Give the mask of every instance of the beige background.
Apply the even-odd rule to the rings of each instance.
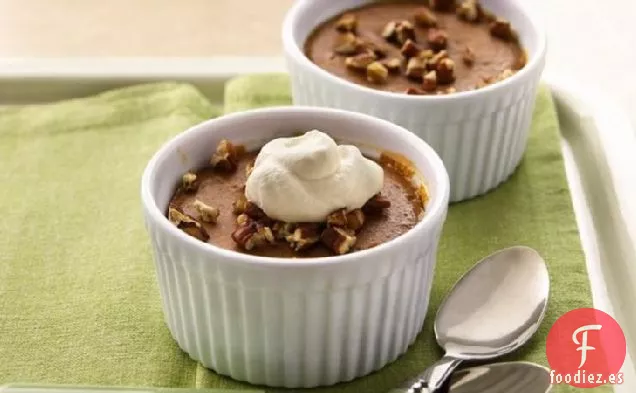
[[[285,12],[295,0],[4,0],[0,0],[0,57],[32,57],[155,56],[221,56],[234,55],[275,56],[280,54],[280,25]],[[614,97],[636,122],[636,72],[632,66],[636,63],[636,48],[632,43],[636,42],[636,3],[632,0],[613,0],[609,2],[594,0],[525,0],[543,17],[549,36],[548,68],[577,81],[580,86],[592,89],[602,89]]]

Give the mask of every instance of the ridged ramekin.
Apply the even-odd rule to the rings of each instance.
[[[205,122],[182,133],[163,146],[150,161],[142,177],[141,192],[145,222],[151,241],[166,322],[177,344],[194,359],[221,374],[252,383],[280,387],[312,387],[350,380],[379,369],[405,352],[421,329],[427,309],[434,270],[437,246],[447,210],[449,191],[448,176],[441,160],[425,142],[398,126],[366,115],[336,110],[298,107],[284,107],[238,113]],[[424,219],[402,236],[374,248],[341,256],[300,260],[252,256],[220,248],[189,237],[169,222],[164,215],[173,192],[183,173],[206,164],[217,143],[225,137],[252,150],[272,138],[316,128],[329,133],[338,140],[359,145],[365,154],[377,155],[378,150],[369,146],[370,141],[382,141],[382,149],[400,153],[412,161],[431,194]]]
[[[425,140],[441,157],[448,171],[451,184],[450,202],[463,200],[482,194],[497,186],[511,175],[519,163],[525,150],[537,89],[545,62],[546,40],[543,30],[527,11],[521,0],[481,0],[482,4],[488,9],[512,22],[528,55],[527,65],[512,77],[481,89],[440,96],[417,96],[379,91],[353,83],[333,75],[317,66],[304,55],[303,46],[308,36],[317,25],[342,11],[372,2],[374,0],[298,0],[286,15],[283,27],[283,43],[291,84],[294,104],[337,108],[369,114],[392,122],[406,128]]]

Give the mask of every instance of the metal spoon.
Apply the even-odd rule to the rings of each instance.
[[[549,293],[549,275],[543,258],[534,250],[527,247],[518,246],[501,250],[481,260],[458,281],[442,303],[437,313],[435,323],[435,333],[437,342],[445,351],[445,355],[418,377],[414,383],[410,383],[408,393],[428,392],[432,393],[438,390],[463,360],[488,360],[507,354],[518,348],[528,341],[538,328],[545,314]]]
[[[527,362],[507,362],[486,365],[463,369],[454,373],[451,378],[448,393],[507,393],[511,392],[520,393],[546,393],[550,391],[551,385],[550,376],[549,372],[546,368],[536,364]]]

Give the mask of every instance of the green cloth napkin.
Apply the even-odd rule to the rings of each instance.
[[[140,212],[139,185],[142,169],[155,150],[166,140],[189,126],[220,114],[222,110],[209,102],[190,85],[164,83],[123,88],[91,97],[46,105],[0,108],[0,205],[2,212],[0,227],[0,383],[51,383],[123,386],[241,388],[252,387],[219,376],[195,363],[177,347],[164,323],[152,259]],[[546,365],[544,345],[548,329],[559,316],[572,309],[592,305],[589,284],[559,147],[557,116],[548,90],[540,90],[528,150],[522,164],[510,180],[488,195],[451,206],[444,231],[428,316],[422,333],[406,355],[377,373],[346,384],[319,389],[315,392],[386,392],[432,363],[440,354],[432,336],[432,317],[440,302],[457,278],[481,257],[503,247],[524,243],[539,250],[549,265],[552,282],[552,295],[546,319],[534,340],[509,359],[524,359]],[[255,75],[232,80],[226,87],[225,112],[289,103],[289,83],[286,75]],[[557,392],[574,391],[560,386]]]

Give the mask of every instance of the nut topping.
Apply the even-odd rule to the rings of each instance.
[[[406,77],[413,79],[421,79],[425,71],[425,61],[418,57],[413,57],[408,60],[406,71]]]
[[[446,58],[448,58],[448,53],[446,50],[442,50],[436,54],[427,61],[426,68],[429,70],[435,70],[440,61]]]
[[[437,73],[437,79],[438,83],[443,84],[448,84],[454,82],[455,78],[455,64],[452,59],[448,58],[443,58],[438,64],[436,69]]]
[[[446,48],[448,43],[448,36],[446,32],[442,30],[438,29],[430,29],[427,34],[427,41],[430,47],[435,51],[440,51]]]
[[[196,174],[195,174],[191,172],[186,172],[182,177],[182,188],[186,191],[192,191],[196,189],[196,185],[195,183],[197,178]]]
[[[365,222],[365,216],[361,209],[355,209],[346,214],[347,227],[355,232],[359,231],[363,226]]]
[[[305,250],[317,243],[320,239],[319,230],[319,226],[315,224],[309,223],[302,223],[297,226],[293,232],[293,233],[285,237],[285,240],[289,243],[291,248],[295,251],[300,251]]]
[[[415,42],[415,30],[414,26],[410,22],[405,20],[400,22],[392,21],[388,23],[385,27],[382,32],[382,36],[389,42],[395,43],[401,45],[402,45],[409,39]]]
[[[376,59],[375,55],[368,53],[364,53],[354,56],[345,58],[345,63],[347,67],[356,70],[366,70],[367,66],[375,61]]]
[[[435,91],[437,88],[437,76],[436,71],[432,70],[434,71],[429,71],[423,78],[423,82],[422,87],[424,91],[431,92]]]
[[[246,177],[249,177],[253,171],[255,162],[253,161],[249,163],[248,163],[245,168]]]
[[[479,6],[476,0],[466,0],[455,10],[459,18],[469,22],[474,22],[478,21],[480,12],[479,11]]]
[[[510,22],[506,20],[501,18],[497,18],[494,22],[491,23],[490,28],[490,32],[492,36],[508,41],[515,39],[515,35]]]
[[[238,162],[238,154],[234,145],[227,140],[223,138],[217,146],[216,152],[212,157],[210,162],[213,167],[220,170],[230,172],[236,170]]]
[[[475,60],[475,54],[470,47],[466,47],[463,52],[462,55],[462,59],[464,63],[468,66],[472,66],[474,64]]]
[[[278,221],[272,225],[272,230],[276,239],[284,239],[293,233],[296,227],[296,224]]]
[[[344,34],[340,36],[336,45],[334,49],[334,52],[340,55],[351,56],[357,54],[360,50],[362,46],[361,40],[352,33],[350,32]]]
[[[386,40],[390,42],[395,40],[396,32],[398,23],[394,21],[389,21],[385,26],[381,34],[382,36]]]
[[[326,221],[328,225],[335,226],[345,227],[347,224],[347,214],[346,209],[338,209],[327,216]]]
[[[175,208],[169,208],[168,217],[171,222],[177,226],[177,228],[181,230],[187,234],[200,240],[205,242],[209,239],[209,235],[199,222],[198,222],[191,217],[181,212]]]
[[[401,53],[404,57],[408,58],[418,56],[421,51],[421,50],[412,40],[408,39],[407,40],[403,45],[401,48]]]
[[[414,15],[414,20],[416,25],[423,27],[435,27],[437,24],[437,18],[431,10],[427,8],[421,8],[416,11]]]
[[[216,223],[219,215],[219,209],[208,205],[197,199],[193,205],[195,209],[199,212],[200,217],[203,222]]]
[[[428,60],[434,57],[435,53],[431,50],[430,49],[426,49],[426,50],[421,51],[418,56],[420,58],[424,60]],[[438,53],[446,52],[447,51],[442,51]]]
[[[341,32],[355,32],[357,25],[357,19],[355,15],[351,14],[343,14],[340,18],[336,23],[336,29]]]
[[[372,83],[380,84],[386,82],[388,78],[388,69],[381,63],[376,61],[368,65],[366,69],[367,76],[367,80]]]
[[[248,215],[250,218],[255,219],[260,219],[266,217],[265,213],[258,207],[255,203],[248,201],[245,206],[244,214]]]
[[[397,72],[401,69],[402,61],[398,58],[391,58],[385,60],[381,62],[388,70],[388,71],[392,73]]]
[[[383,210],[388,208],[392,205],[390,201],[380,194],[376,194],[362,207],[362,211],[367,214],[379,214],[383,212]]]
[[[246,250],[249,251],[257,247],[260,247],[274,242],[274,236],[270,228],[254,221],[248,221],[248,222],[237,227],[231,235],[232,239],[241,247]]]
[[[248,215],[244,214],[240,214],[239,216],[238,214],[236,221],[238,225],[244,225],[251,221],[250,217]]]
[[[247,198],[243,195],[241,195],[237,200],[233,202],[233,213],[237,215],[242,214],[246,211],[248,203]]]
[[[356,231],[360,230],[364,224],[365,220],[364,213],[359,209],[355,209],[349,212],[346,211],[346,209],[340,209],[335,211],[327,216],[327,225],[330,226],[346,228]]]
[[[342,228],[338,227],[333,227],[329,226],[322,232],[321,239],[322,243],[336,254],[341,255],[349,252],[354,245],[356,241],[356,236],[352,234],[348,231]]]

